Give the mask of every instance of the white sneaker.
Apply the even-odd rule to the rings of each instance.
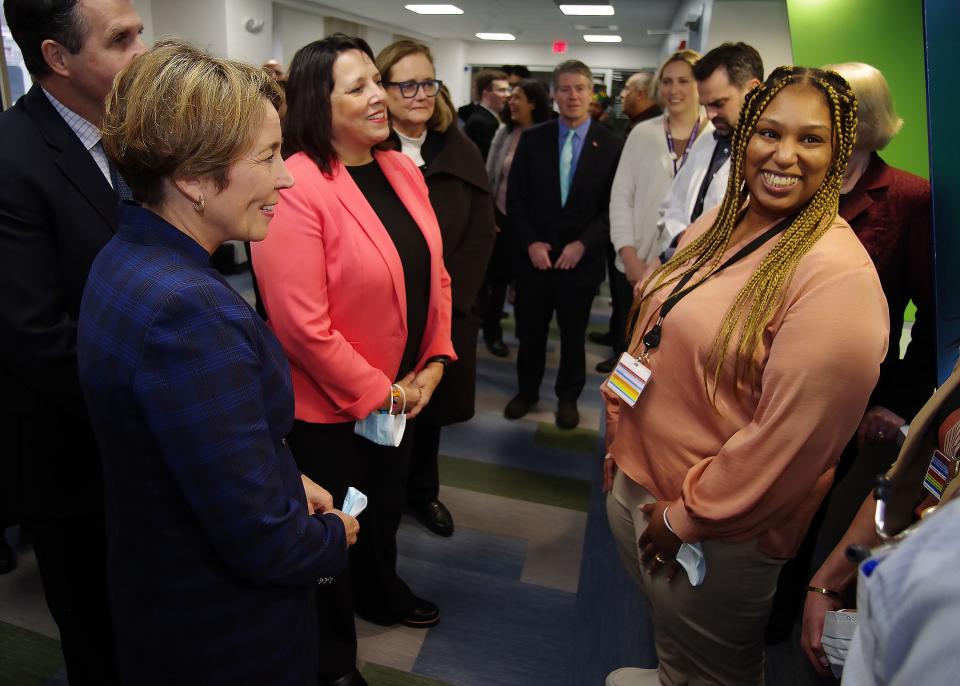
[[[615,670],[606,677],[605,686],[660,686],[659,674],[658,669],[647,669],[631,667],[626,667]]]

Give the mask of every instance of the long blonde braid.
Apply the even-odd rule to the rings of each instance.
[[[824,181],[762,260],[746,284],[739,292],[727,312],[716,335],[704,374],[705,388],[714,402],[726,354],[735,333],[739,329],[733,380],[735,392],[742,378],[752,385],[757,383],[755,367],[751,364],[765,327],[775,312],[800,260],[831,225],[837,212],[843,176],[855,142],[857,118],[857,101],[847,82],[835,72],[788,66],[777,68],[762,85],[756,87],[747,96],[733,137],[728,185],[718,215],[711,228],[676,253],[672,259],[658,268],[644,283],[642,295],[633,305],[628,321],[634,322],[627,339],[632,338],[634,328],[646,320],[645,309],[654,294],[706,266],[710,267],[703,276],[686,287],[685,291],[694,288],[718,267],[739,219],[748,194],[744,181],[744,162],[747,145],[755,132],[758,120],[774,97],[787,86],[808,83],[825,94],[832,122],[832,160]],[[710,392],[710,364],[713,368],[713,388]]]

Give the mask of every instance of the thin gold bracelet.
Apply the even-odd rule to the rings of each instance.
[[[839,592],[825,588],[812,586],[808,586],[807,591],[821,594],[831,598],[839,600],[841,596]]]

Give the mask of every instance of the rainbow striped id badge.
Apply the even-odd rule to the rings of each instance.
[[[630,406],[634,406],[650,379],[651,373],[650,369],[628,353],[623,353],[620,358],[616,367],[606,381],[607,388],[623,400]]]
[[[924,479],[923,487],[939,501],[942,497],[947,485],[958,475],[958,458],[946,456],[941,450],[935,450]]]

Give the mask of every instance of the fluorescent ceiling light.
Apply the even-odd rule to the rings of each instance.
[[[617,35],[583,35],[583,40],[587,42],[604,43],[618,43],[622,42],[621,36]]]
[[[613,5],[583,4],[563,4],[558,7],[564,15],[587,16],[611,16],[615,13]]]
[[[499,41],[511,41],[516,40],[514,35],[507,33],[490,33],[483,32],[479,33],[475,33],[476,37],[482,40]]]
[[[463,10],[451,4],[413,4],[405,6],[405,9],[419,14],[428,15],[459,15],[463,14]]]

